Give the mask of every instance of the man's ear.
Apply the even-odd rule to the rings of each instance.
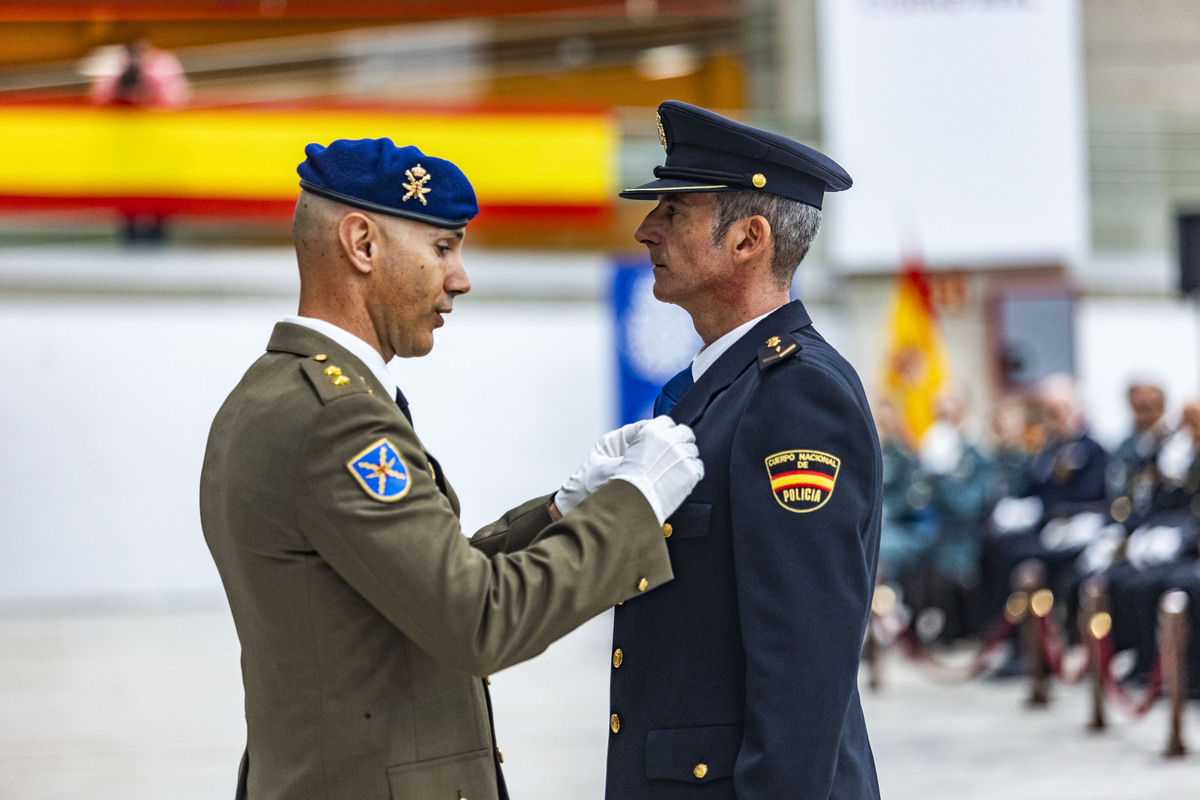
[[[378,230],[372,220],[357,211],[343,216],[338,226],[338,236],[341,247],[348,260],[360,273],[367,274],[371,272],[374,259],[379,251]]]
[[[772,233],[770,224],[764,216],[756,215],[739,220],[731,227],[729,243],[734,261],[743,263],[769,253]]]

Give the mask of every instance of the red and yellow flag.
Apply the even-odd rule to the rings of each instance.
[[[892,403],[913,441],[918,441],[935,418],[935,405],[939,394],[950,378],[949,362],[931,298],[930,288],[921,261],[910,259],[903,264],[893,296],[884,364],[884,394]]]

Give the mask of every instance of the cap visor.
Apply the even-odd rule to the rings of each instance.
[[[735,187],[724,184],[703,183],[675,178],[662,178],[636,187],[623,190],[619,194],[621,198],[640,200],[656,200],[658,195],[665,194],[695,192],[713,192],[736,191],[741,187]]]

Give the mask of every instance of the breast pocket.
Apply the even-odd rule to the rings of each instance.
[[[490,749],[485,749],[393,767],[387,770],[392,800],[490,800],[498,796],[495,768]]]
[[[709,532],[712,507],[712,503],[696,502],[685,502],[671,516],[664,527],[664,534],[670,529],[669,541],[673,541],[691,538],[707,536]]]
[[[724,725],[653,730],[647,734],[646,762],[646,778],[651,781],[658,780],[676,781],[698,785],[706,785],[732,776],[744,729],[739,725]]]

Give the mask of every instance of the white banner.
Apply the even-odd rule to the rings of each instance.
[[[908,252],[931,264],[973,267],[1076,263],[1086,256],[1089,241],[1080,17],[1077,0],[819,0],[824,149],[855,179],[852,190],[827,197],[829,258],[843,270],[864,271],[894,269]]]

